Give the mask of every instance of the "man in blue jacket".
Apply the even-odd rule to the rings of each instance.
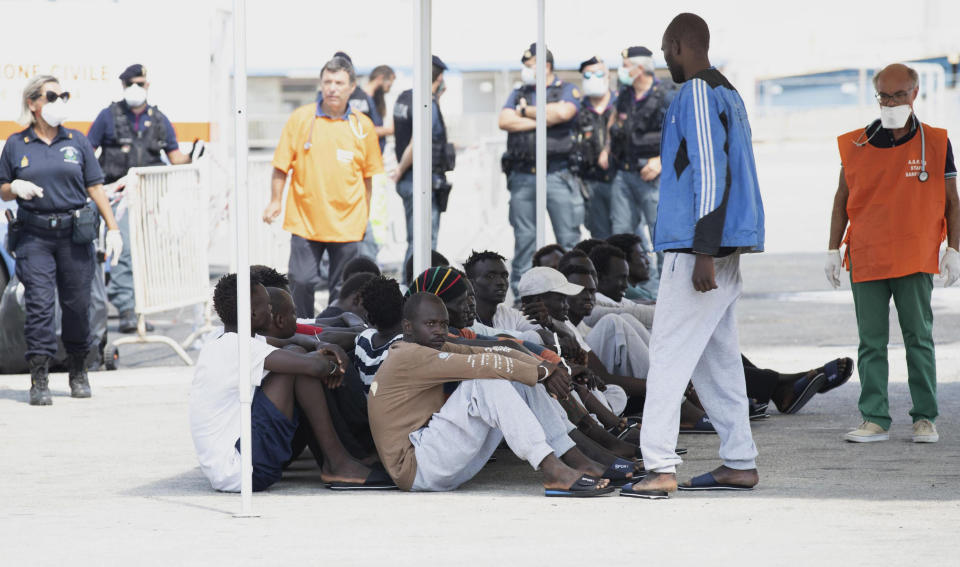
[[[683,85],[668,109],[662,131],[662,172],[654,248],[665,253],[650,346],[650,364],[640,443],[648,475],[643,481],[624,487],[621,495],[661,499],[677,488],[676,465],[682,461],[675,452],[678,435],[680,404],[691,377],[700,399],[721,440],[721,466],[678,487],[682,490],[750,490],[759,482],[755,460],[757,453],[750,431],[744,373],[740,357],[735,313],[736,301],[741,292],[740,253],[763,251],[764,219],[746,110],[736,90],[708,60],[709,32],[706,22],[694,14],[678,14],[665,31],[661,48],[674,82]]]

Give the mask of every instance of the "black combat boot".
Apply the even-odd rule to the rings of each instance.
[[[52,405],[52,399],[48,384],[49,366],[51,358],[45,355],[34,355],[29,358],[28,363],[31,375],[31,385],[29,401],[30,405]]]
[[[87,398],[91,397],[91,391],[87,375],[86,362],[87,352],[68,353],[67,362],[69,376],[69,383],[71,391],[71,397],[76,398]]]

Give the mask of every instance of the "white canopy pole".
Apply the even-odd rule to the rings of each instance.
[[[248,140],[246,105],[246,31],[245,0],[233,0],[234,59],[234,77],[235,163],[234,214],[236,235],[238,364],[238,385],[241,408],[241,511],[236,517],[248,517],[255,516],[252,511],[252,455],[251,432],[251,403],[252,397],[249,344],[251,333],[251,320],[249,250],[247,227],[249,202],[247,172]]]
[[[547,51],[545,45],[545,0],[537,0],[537,23],[538,29],[536,47],[536,137],[536,245],[538,249],[546,244],[546,188],[547,165],[546,111],[546,76],[545,67]]]
[[[429,268],[431,261],[432,229],[432,99],[431,0],[415,0],[414,42],[413,127],[412,139],[413,151],[413,271],[414,276]]]

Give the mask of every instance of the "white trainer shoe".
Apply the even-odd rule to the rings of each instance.
[[[876,424],[865,420],[858,428],[845,434],[844,439],[850,442],[863,443],[885,441],[889,440],[889,434],[887,430]]]

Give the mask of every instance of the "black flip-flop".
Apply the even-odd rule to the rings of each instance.
[[[654,500],[657,499],[669,499],[669,492],[661,490],[633,490],[633,483],[630,483],[623,486],[620,491],[620,496]]]
[[[769,403],[760,403],[756,402],[751,398],[749,401],[749,419],[752,421],[766,419],[770,417],[770,414],[766,412]]]
[[[687,491],[752,491],[755,487],[725,483],[721,483],[716,480],[712,473],[708,472],[693,478],[686,483],[678,485],[678,490]]]
[[[681,448],[679,447],[675,449],[675,453],[679,456],[681,456],[687,454],[688,450],[685,448]]]
[[[682,433],[709,434],[716,434],[716,431],[710,419],[707,415],[703,415],[692,427],[688,428],[681,427],[678,432]]]
[[[794,386],[794,399],[790,406],[782,413],[786,414],[794,414],[810,401],[811,398],[821,389],[827,378],[823,373],[819,373],[811,378],[800,378]]]
[[[823,393],[827,392],[844,384],[849,380],[852,375],[854,368],[854,360],[847,358],[833,360],[824,365],[824,373],[826,379],[823,385],[818,392]],[[846,360],[846,366],[842,374],[839,369],[839,363]]]
[[[610,486],[619,487],[626,483],[636,480],[635,469],[635,463],[618,457],[607,469],[600,477],[610,480]]]
[[[544,489],[544,496],[549,497],[554,497],[583,498],[600,496],[612,492],[615,487],[609,486],[602,488],[596,488],[600,479],[584,474],[567,489]]]
[[[386,472],[374,468],[363,483],[339,482],[333,482],[325,483],[326,488],[333,490],[344,491],[373,490],[386,490],[397,489],[398,487]]]

